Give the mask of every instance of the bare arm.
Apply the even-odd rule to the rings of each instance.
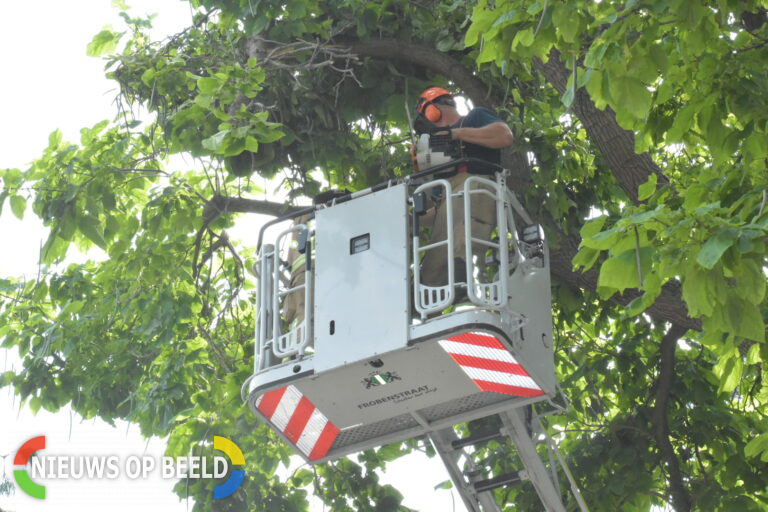
[[[452,128],[452,138],[479,145],[495,149],[511,146],[514,140],[513,135],[508,125],[503,122],[495,122],[479,128],[468,127]]]

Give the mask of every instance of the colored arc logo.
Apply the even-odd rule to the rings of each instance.
[[[21,489],[30,496],[39,499],[45,499],[45,486],[34,483],[29,476],[28,472],[25,470],[14,470],[14,478]],[[26,441],[17,452],[14,461],[14,465],[20,465],[25,466],[33,453],[37,451],[45,448],[45,436],[39,436]]]
[[[228,480],[222,484],[214,487],[214,499],[221,499],[229,496],[237,490],[244,480],[246,470],[233,470]],[[228,439],[220,436],[214,436],[214,448],[223,451],[230,459],[233,465],[245,465],[244,457],[238,446]]]

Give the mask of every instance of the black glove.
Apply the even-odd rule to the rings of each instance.
[[[324,204],[336,199],[347,196],[351,193],[348,189],[339,190],[335,189],[331,189],[323,192],[318,193],[313,199],[313,204],[315,205]]]
[[[452,131],[451,127],[447,126],[440,127],[434,126],[430,132],[429,132],[432,138],[437,137],[446,138],[452,140]]]
[[[432,130],[437,127],[433,123],[428,120],[422,114],[418,114],[414,120],[413,124],[413,128],[417,135],[428,133],[432,133]]]
[[[448,135],[450,138],[451,132],[451,128],[446,126],[438,126],[427,119],[424,115],[419,113],[416,117],[413,123],[414,131],[419,135],[426,133],[432,135],[436,134],[441,135]]]

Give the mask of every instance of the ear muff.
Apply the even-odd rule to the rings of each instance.
[[[442,113],[439,108],[434,105],[430,103],[424,108],[423,113],[427,120],[433,123],[437,122],[442,118]]]

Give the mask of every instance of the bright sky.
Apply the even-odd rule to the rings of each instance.
[[[103,77],[104,61],[86,56],[85,50],[92,37],[108,24],[119,30],[124,24],[109,0],[66,2],[59,0],[38,0],[34,2],[5,2],[0,20],[0,120],[0,168],[24,168],[46,148],[49,133],[58,128],[64,133],[65,140],[79,142],[79,129],[112,117],[115,86]],[[143,439],[136,428],[125,423],[112,427],[99,420],[84,420],[67,409],[54,414],[42,410],[35,416],[6,389],[0,391],[0,456],[4,456],[4,473],[12,480],[14,454],[26,440],[39,435],[46,435],[46,455],[118,456],[122,462],[131,456],[149,455],[159,461],[166,443],[159,439]],[[148,478],[130,480],[124,476],[115,480],[99,479],[37,480],[46,486],[46,500],[37,500],[18,490],[10,497],[0,497],[0,509],[8,511],[74,511],[93,510],[108,506],[111,512],[134,511],[139,506],[144,512],[189,510],[193,504],[180,500],[171,490],[176,481],[161,479],[157,471]],[[449,477],[438,460],[415,455],[390,465],[382,480],[397,487],[405,496],[404,505],[427,512],[435,510],[464,512],[462,501],[450,491],[432,489]],[[46,231],[29,210],[23,222],[17,221],[6,204],[0,219],[0,276],[34,276],[37,270],[38,252]],[[191,17],[188,2],[180,0],[127,0],[134,16],[147,13],[159,13],[154,23],[156,39],[175,33],[187,25]],[[17,355],[4,350],[0,354],[0,371],[18,367]],[[322,504],[311,504],[312,512],[323,511]]]

